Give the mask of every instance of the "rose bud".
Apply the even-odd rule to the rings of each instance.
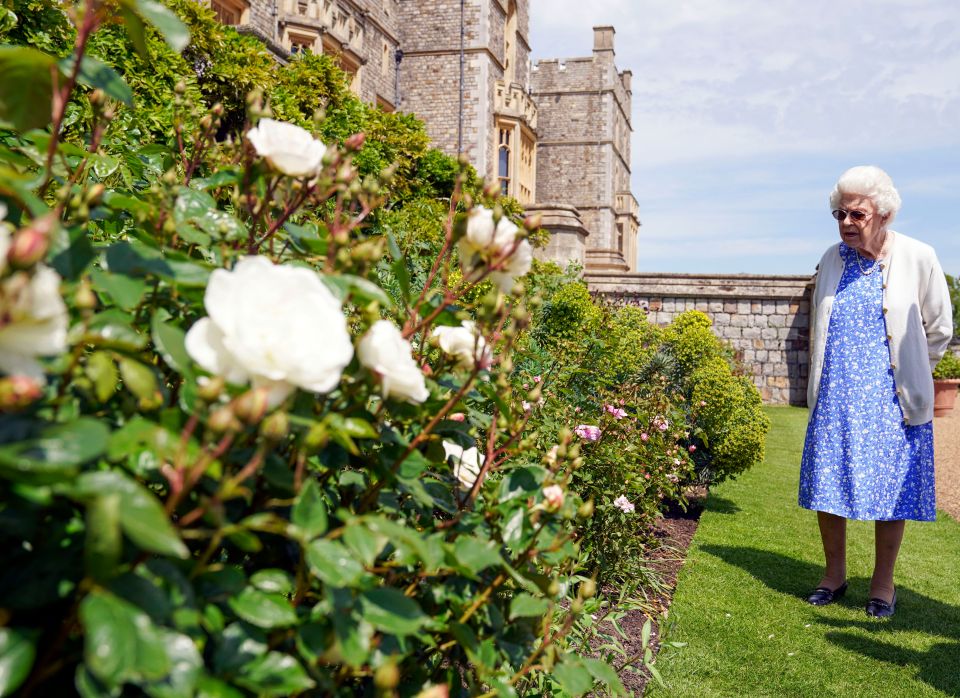
[[[210,403],[217,401],[221,396],[226,386],[224,379],[218,376],[212,377],[200,377],[198,380],[198,395],[204,401]]]
[[[542,214],[537,213],[526,217],[523,222],[524,228],[529,231],[533,231],[540,228],[542,223]]]
[[[49,248],[49,241],[55,220],[49,215],[32,221],[29,226],[18,231],[14,236],[7,254],[7,259],[12,267],[20,269],[29,269],[44,258]]]
[[[234,403],[234,410],[237,417],[242,421],[250,425],[258,423],[266,413],[268,406],[268,391],[264,388],[252,388],[238,397]]]
[[[449,698],[449,688],[445,683],[440,685],[432,685],[427,687],[415,696],[415,698]]]
[[[457,412],[449,415],[449,420],[459,422],[464,422],[466,418],[465,414],[461,412]]]
[[[551,485],[543,489],[543,494],[548,510],[556,511],[563,505],[565,496],[562,488],[558,485]]]
[[[0,378],[0,412],[11,412],[25,408],[37,400],[42,396],[42,389],[40,383],[34,379],[23,375],[14,375]]]
[[[270,415],[261,423],[260,432],[261,436],[266,440],[272,442],[278,442],[286,438],[289,432],[289,418],[286,412],[280,410]]]
[[[499,181],[490,181],[485,184],[483,191],[483,195],[487,198],[495,199],[495,198],[499,197],[502,191],[502,186]]]
[[[596,583],[593,579],[586,579],[581,584],[578,590],[578,595],[582,598],[592,598],[596,593],[597,588]]]
[[[348,137],[344,142],[344,149],[352,151],[357,151],[364,145],[365,139],[365,132],[358,132]]]
[[[207,423],[210,430],[217,434],[222,434],[231,431],[235,431],[239,430],[241,426],[232,409],[228,406],[223,406],[212,412],[209,417]]]

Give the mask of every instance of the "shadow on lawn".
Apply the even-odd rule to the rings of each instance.
[[[721,514],[733,514],[741,511],[740,507],[732,500],[722,497],[717,496],[711,493],[706,500],[705,510],[711,512]]]
[[[818,619],[821,624],[838,629],[825,634],[827,640],[849,651],[898,666],[915,666],[919,679],[950,696],[960,696],[960,606],[952,605],[900,585],[897,592],[897,614],[889,621],[877,621],[864,616],[861,621],[824,617]],[[702,550],[746,571],[768,587],[780,593],[796,597],[799,604],[820,578],[823,567],[773,552],[747,547],[712,545],[703,545]],[[881,636],[902,631],[920,633],[945,639],[925,650],[915,650],[884,641]],[[865,603],[870,581],[866,578],[851,577],[850,582],[851,591],[836,604],[846,608],[861,609]],[[875,635],[867,636],[841,630],[855,627]]]

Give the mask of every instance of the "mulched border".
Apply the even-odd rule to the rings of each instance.
[[[649,599],[653,610],[653,616],[641,610],[630,611],[619,621],[628,638],[624,643],[628,655],[640,654],[642,650],[641,630],[648,619],[652,620],[651,647],[656,656],[660,646],[660,624],[668,617],[669,609],[679,572],[686,558],[688,550],[699,523],[707,495],[706,488],[699,488],[688,494],[688,504],[686,512],[676,505],[665,511],[663,518],[658,520],[654,534],[660,543],[651,553],[650,564],[663,580],[664,592]],[[628,691],[633,691],[636,696],[642,696],[650,677],[644,673],[625,671],[620,677]]]

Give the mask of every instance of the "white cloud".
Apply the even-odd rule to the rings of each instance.
[[[771,222],[756,199],[775,200],[789,210],[809,206],[812,226],[824,212],[824,199],[838,173],[848,166],[869,161],[887,167],[906,196],[923,197],[924,211],[916,212],[918,230],[933,231],[931,241],[945,259],[960,260],[952,225],[959,157],[939,158],[935,164],[924,153],[960,154],[960,4],[953,0],[639,0],[531,0],[531,35],[534,59],[591,55],[593,25],[614,24],[618,67],[633,70],[633,187],[641,208],[641,259],[684,243],[692,265],[717,257],[705,248],[711,229],[724,238],[723,255],[741,254],[760,264],[757,241],[767,239]],[[710,226],[708,214],[686,228],[683,217],[703,205],[725,219]],[[722,200],[703,194],[722,187]],[[730,186],[737,179],[745,182],[742,191]]]

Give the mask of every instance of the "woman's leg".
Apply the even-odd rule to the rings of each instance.
[[[875,565],[870,588],[870,597],[883,599],[889,603],[894,598],[894,584],[893,580],[894,568],[903,537],[905,526],[905,520],[895,521],[875,521]]]
[[[818,511],[818,520],[824,551],[826,564],[825,573],[819,586],[834,590],[842,585],[846,580],[846,518],[825,512]]]

